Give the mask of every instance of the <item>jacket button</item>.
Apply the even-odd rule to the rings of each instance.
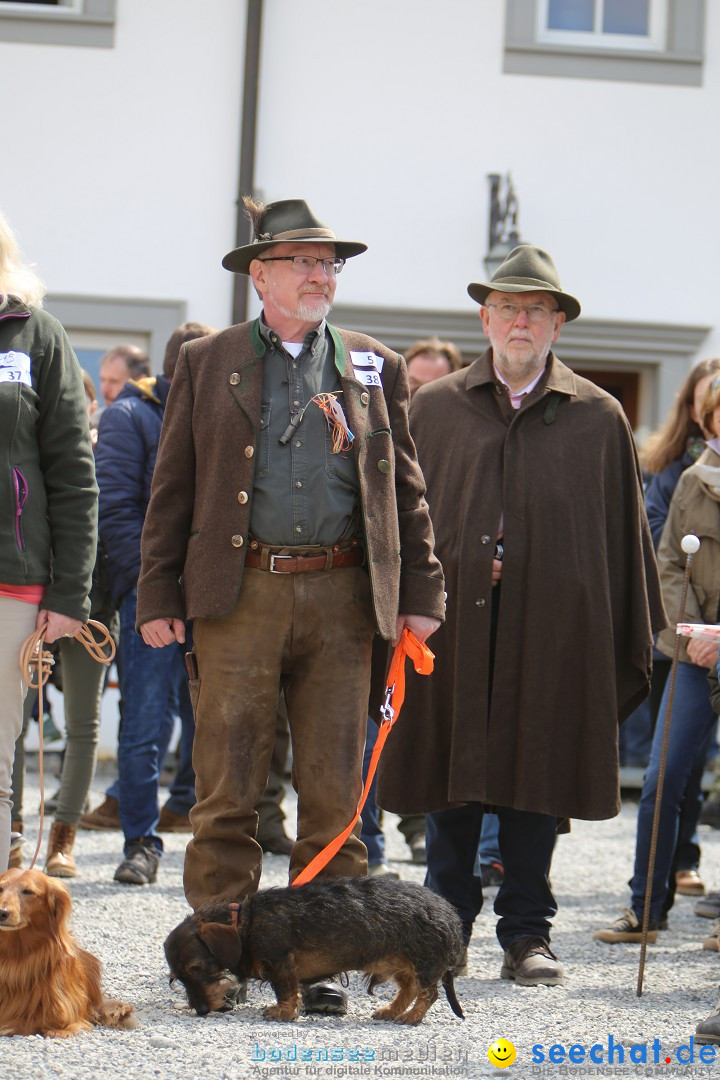
[[[370,401],[369,395],[367,392],[363,392],[361,395],[360,399],[362,404],[366,406],[369,404],[369,399]]]
[[[491,538],[489,535],[485,534],[481,536],[481,542],[484,546],[485,545],[491,542]]]
[[[254,453],[254,447],[250,445],[245,447],[244,454],[248,459],[253,457]]]
[[[237,496],[238,502],[243,505],[248,502],[248,494],[244,491],[240,491]]]
[[[391,467],[390,462],[386,459],[380,459],[377,464],[377,468],[381,473],[388,474],[391,472]]]
[[[485,599],[481,598],[475,601],[476,606],[480,607],[480,608],[484,607],[486,603]]]
[[[230,384],[234,386],[239,384],[240,380],[240,376],[238,372],[233,372],[230,376],[229,380]]]
[[[232,545],[236,548],[240,548],[243,546],[244,542],[242,535],[238,534],[232,535],[231,541]]]

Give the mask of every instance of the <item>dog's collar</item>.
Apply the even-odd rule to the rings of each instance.
[[[239,903],[231,903],[228,905],[231,917],[231,924],[233,928],[237,930],[238,924],[238,917],[239,913],[240,905]]]

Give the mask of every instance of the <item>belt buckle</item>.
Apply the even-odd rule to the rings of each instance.
[[[275,562],[280,559],[290,559],[294,557],[290,555],[270,554],[269,559],[269,573],[282,573],[282,571],[275,569]]]

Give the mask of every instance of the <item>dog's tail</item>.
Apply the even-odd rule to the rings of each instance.
[[[464,1014],[455,993],[454,982],[454,976],[452,970],[448,970],[442,977],[442,982],[447,998],[449,1004],[454,1014],[464,1020]]]

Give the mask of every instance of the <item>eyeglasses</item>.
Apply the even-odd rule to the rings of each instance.
[[[272,257],[258,260],[262,262],[279,261],[288,261],[293,264],[293,268],[298,274],[308,275],[314,271],[318,263],[322,264],[322,268],[328,277],[338,275],[345,264],[345,260],[337,257],[323,258],[301,255],[294,256]]]
[[[522,311],[525,313],[530,323],[537,324],[542,323],[557,313],[558,309],[550,309],[542,304],[524,306],[507,302],[486,304],[485,306],[496,309],[497,313],[503,320],[514,321]]]

